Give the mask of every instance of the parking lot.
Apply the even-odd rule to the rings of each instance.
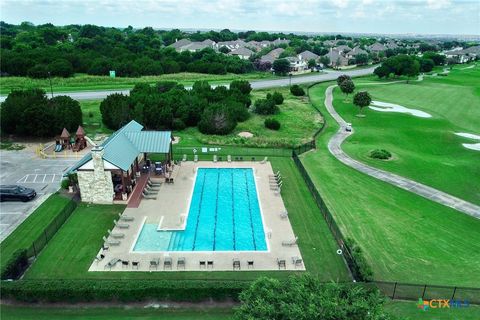
[[[2,241],[37,207],[50,195],[59,189],[63,174],[71,166],[79,159],[41,159],[35,155],[33,151],[25,149],[20,151],[1,151],[0,160],[0,185],[10,184],[19,185],[35,189],[38,195],[35,199],[29,202],[12,202],[8,201],[0,203],[0,241]]]

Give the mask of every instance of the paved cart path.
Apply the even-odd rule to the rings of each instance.
[[[471,203],[444,192],[399,175],[375,168],[360,162],[351,158],[342,150],[341,145],[347,137],[354,133],[354,129],[350,132],[345,131],[347,122],[337,113],[332,104],[333,98],[333,90],[336,85],[332,85],[326,89],[325,100],[325,106],[330,114],[340,126],[339,130],[330,140],[328,144],[328,148],[331,154],[344,164],[370,176],[406,190],[443,205],[447,206],[459,211],[480,219],[480,206]]]
[[[294,76],[291,80],[291,84],[300,84],[320,82],[334,80],[341,74],[346,74],[352,77],[354,77],[372,74],[376,66],[362,69],[346,70],[329,70],[324,73],[312,75],[313,74]],[[110,94],[117,93],[128,95],[130,90],[113,90],[104,90],[69,92],[62,92],[54,93],[53,96],[66,95],[76,100],[88,100],[103,99]],[[286,86],[290,85],[290,78],[282,78],[280,79],[250,81],[251,85],[253,89],[262,89]],[[2,102],[7,98],[3,94],[0,98],[0,102]],[[221,84],[213,85],[211,86],[213,87],[221,85]],[[187,87],[185,88],[189,89],[192,87]],[[224,85],[228,86],[228,84],[222,84]]]

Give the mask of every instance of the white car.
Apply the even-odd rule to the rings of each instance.
[[[345,131],[350,132],[352,131],[352,127],[351,123],[347,123],[345,129]]]

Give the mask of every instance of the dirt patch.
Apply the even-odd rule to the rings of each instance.
[[[252,138],[254,135],[250,132],[245,131],[238,133],[239,138],[240,137],[247,138]]]

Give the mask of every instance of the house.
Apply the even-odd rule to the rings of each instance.
[[[350,59],[354,59],[357,55],[363,54],[368,55],[368,52],[362,49],[358,46],[356,46],[350,51],[346,54],[346,58]]]
[[[445,52],[445,55],[447,59],[453,59],[455,62],[460,63],[466,63],[472,61],[479,58],[480,56],[480,46],[473,46],[468,48],[459,50],[454,50]]]
[[[387,42],[385,46],[386,46],[387,49],[391,49],[394,50],[399,48],[399,46],[393,41],[391,40]]]
[[[346,53],[352,50],[349,46],[345,45],[341,45],[334,48],[334,50],[336,50],[340,52]]]
[[[318,55],[310,51],[306,50],[307,51],[304,51],[299,54],[299,58],[302,60],[306,61],[308,64],[308,61],[313,60],[317,61],[319,57]]]
[[[296,57],[286,57],[285,59],[289,61],[290,65],[290,72],[296,72],[303,71],[307,69],[308,69],[308,61],[301,59],[300,55]]]
[[[192,43],[190,40],[186,39],[183,39],[179,40],[175,40],[177,41],[169,46],[175,48],[176,51],[180,51],[181,48]]]
[[[247,60],[255,53],[251,50],[247,48],[243,47],[240,48],[236,49],[235,49],[228,53],[228,55],[232,55],[237,56],[242,59]]]
[[[284,52],[285,50],[282,48],[278,48],[274,49],[265,55],[260,58],[260,60],[262,63],[267,62],[273,63],[275,60],[279,58],[280,54]]]
[[[101,145],[95,147],[69,170],[67,174],[76,172],[82,201],[94,203],[112,204],[114,200],[127,201],[135,190],[140,174],[142,161],[146,160],[148,153],[164,154],[165,164],[172,160],[172,135],[170,131],[144,131],[142,125],[133,120],[114,133]]]
[[[329,47],[333,47],[337,45],[337,43],[341,40],[326,40],[322,43],[326,46]]]
[[[334,67],[339,67],[348,65],[348,60],[343,53],[343,52],[331,48],[329,52],[330,53],[325,54],[324,56],[328,57],[330,61],[329,66]]]
[[[290,40],[285,39],[281,39],[279,38],[271,42],[274,46],[278,46],[282,44],[289,44]]]
[[[216,45],[217,50],[221,48],[221,47],[225,47],[229,49],[229,50],[233,50],[245,47],[247,44],[242,40],[233,40],[235,41],[230,41],[218,42]]]
[[[382,44],[378,42],[376,42],[368,47],[369,51],[373,53],[377,53],[382,52],[387,50],[387,48]]]
[[[200,42],[191,42],[191,43],[181,47],[180,48],[179,50],[176,50],[180,52],[186,51],[195,52],[203,50],[203,49],[210,48],[211,46],[207,44]]]

